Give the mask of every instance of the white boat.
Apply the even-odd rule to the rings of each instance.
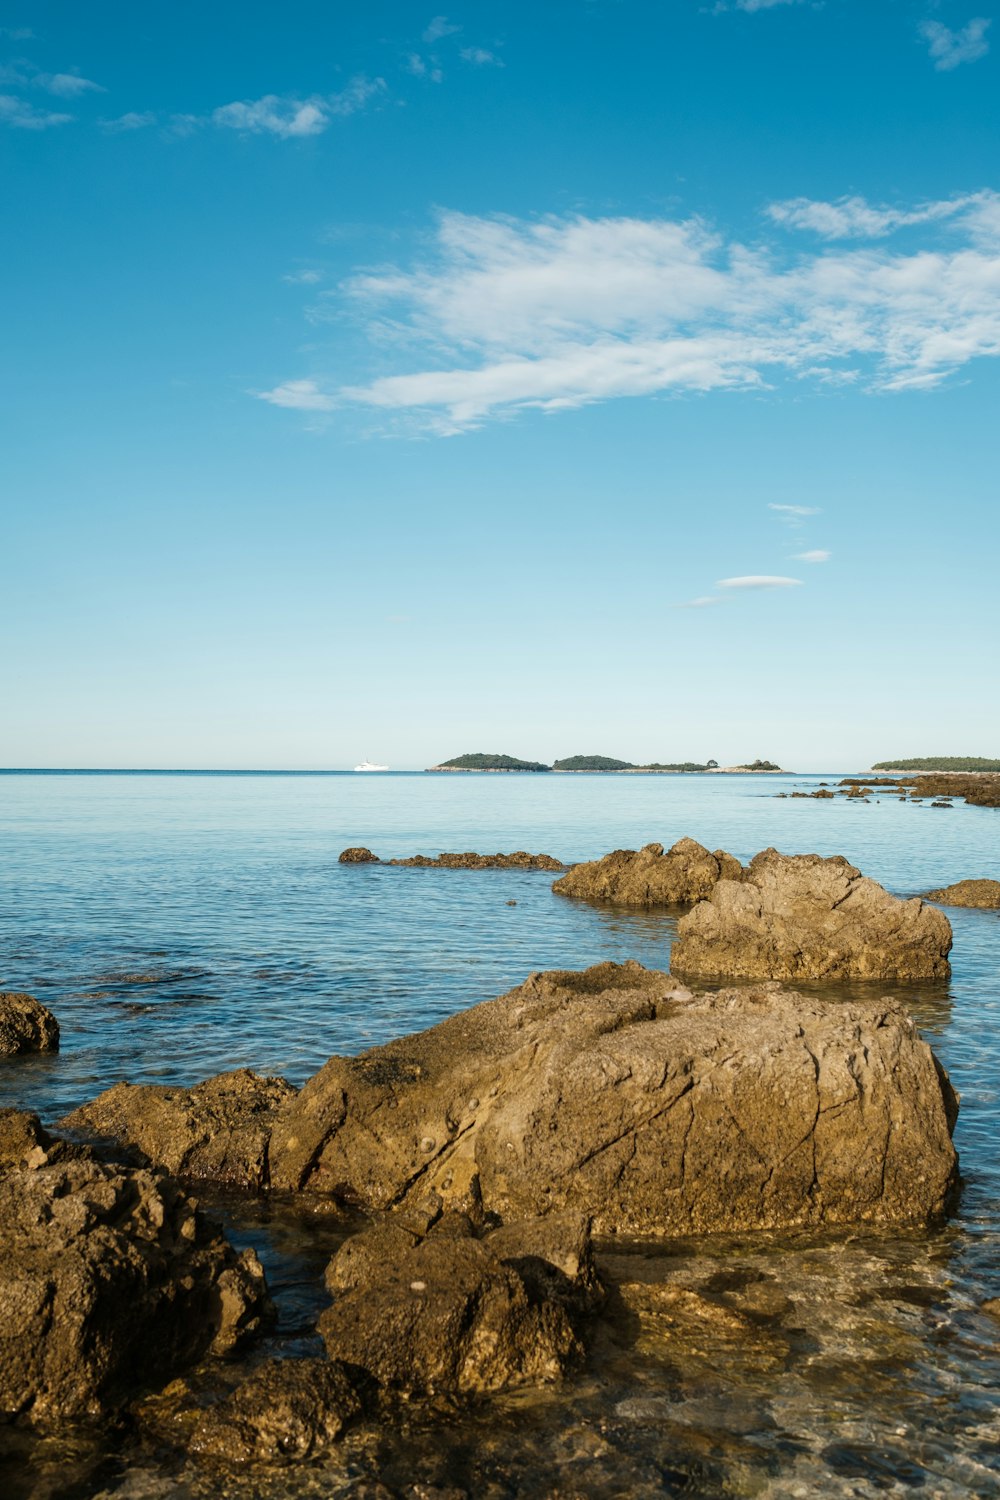
[[[389,770],[389,766],[372,763],[366,759],[354,768],[355,772],[384,772]]]

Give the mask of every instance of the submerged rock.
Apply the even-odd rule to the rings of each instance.
[[[945,887],[927,892],[925,899],[959,907],[994,909],[1000,908],[1000,882],[992,879],[966,879]]]
[[[515,851],[511,853],[481,854],[473,852],[457,853],[442,853],[434,858],[422,855],[392,859],[385,862],[391,866],[457,869],[535,869],[553,872],[566,868],[562,862],[548,854],[532,854],[525,851]]]
[[[295,1089],[281,1078],[260,1076],[242,1069],[214,1077],[189,1089],[168,1086],[119,1083],[67,1116],[61,1123],[65,1127],[115,1139],[140,1151],[147,1162],[186,1178],[204,1178],[258,1189],[268,1186],[268,1141],[277,1109],[295,1095]]]
[[[555,1379],[583,1354],[573,1320],[598,1302],[602,1293],[593,1268],[588,1221],[580,1216],[556,1217],[540,1230],[515,1225],[478,1240],[462,1215],[445,1215],[422,1237],[389,1220],[345,1242],[328,1269],[327,1282],[336,1298],[320,1319],[320,1329],[330,1356],[362,1368],[385,1387],[409,1393],[486,1392]]]
[[[433,1191],[449,1209],[479,1197],[485,1209],[513,1221],[571,1209],[591,1216],[597,1231],[676,1234],[826,1223],[928,1221],[941,1213],[957,1173],[950,1136],[955,1095],[904,1010],[885,999],[871,1004],[821,1003],[773,985],[694,996],[675,979],[631,963],[537,974],[509,994],[459,1013],[435,1027],[351,1058],[333,1058],[278,1115],[270,1145],[272,1183],[379,1209],[416,1204]]]
[[[362,846],[346,848],[338,857],[338,862],[348,864],[373,863],[380,863],[379,857],[370,850]]]
[[[171,1180],[145,1170],[116,1170],[94,1161],[79,1160],[35,1167],[11,1167],[0,1179],[0,1412],[41,1422],[101,1414],[209,1351],[224,1354],[257,1327],[270,1306],[260,1265],[252,1250],[236,1255],[218,1228],[202,1218],[194,1203]]]
[[[36,1052],[50,1052],[58,1049],[60,1033],[59,1024],[50,1011],[31,995],[19,992],[0,992],[0,1055],[12,1055]]]
[[[707,897],[720,879],[739,880],[743,869],[734,857],[721,850],[712,853],[692,839],[682,838],[665,853],[662,844],[652,843],[639,850],[616,850],[600,859],[576,865],[551,887],[556,893],[566,896],[644,906],[667,905],[695,902]]]
[[[271,1360],[257,1369],[226,1398],[206,1411],[196,1424],[188,1446],[196,1455],[236,1463],[258,1462],[278,1463],[315,1457],[333,1444],[363,1409],[356,1373],[337,1361],[315,1358]]]
[[[804,978],[905,979],[946,978],[950,972],[951,927],[944,915],[918,898],[903,900],[891,895],[841,857],[785,856],[770,848],[754,857],[739,883],[722,879],[709,897],[681,919],[671,961],[680,974],[740,978],[800,979]]]

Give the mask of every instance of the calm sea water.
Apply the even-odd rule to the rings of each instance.
[[[36,1109],[49,1122],[113,1082],[190,1082],[238,1065],[303,1081],[333,1052],[351,1052],[430,1023],[521,982],[531,970],[630,957],[666,968],[674,927],[671,917],[595,907],[553,896],[548,875],[339,866],[340,849],[362,843],[383,857],[464,849],[547,851],[567,861],[687,835],[746,859],[768,844],[787,852],[839,853],[903,896],[968,876],[1000,876],[1000,811],[958,807],[775,799],[775,793],[837,778],[628,776],[118,774],[0,774],[0,987],[33,991],[59,1016],[63,1046],[58,1056],[0,1062],[0,1100]],[[603,1349],[581,1380],[555,1394],[494,1406],[478,1427],[475,1413],[450,1448],[444,1479],[487,1494],[476,1466],[488,1452],[512,1494],[553,1494],[551,1474],[570,1465],[575,1494],[1000,1495],[1000,1325],[977,1310],[983,1297],[1000,1295],[1000,1164],[996,1147],[1000,1066],[1000,920],[995,913],[948,911],[956,934],[951,984],[884,988],[910,1006],[963,1096],[957,1139],[966,1183],[956,1222],[932,1235],[673,1247],[673,1263],[710,1276],[719,1259],[749,1277],[778,1276],[796,1307],[796,1333],[783,1360],[751,1371],[732,1349],[693,1363],[675,1347]],[[299,1295],[309,1252],[266,1216],[235,1231],[257,1238],[279,1289]],[[379,1460],[430,1475],[442,1441],[430,1429]],[[149,1467],[149,1493],[202,1494],[197,1476],[165,1477]],[[320,1493],[350,1493],[341,1470],[324,1472]],[[302,1477],[280,1481],[288,1495],[308,1494]],[[141,1494],[134,1455],[127,1482]]]

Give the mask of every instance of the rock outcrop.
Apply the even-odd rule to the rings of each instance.
[[[573,1319],[597,1303],[602,1293],[593,1268],[587,1219],[575,1215],[557,1216],[537,1230],[516,1225],[478,1240],[469,1219],[452,1212],[435,1222],[424,1237],[389,1219],[346,1242],[328,1269],[327,1282],[334,1295],[333,1305],[321,1315],[320,1329],[330,1357],[363,1369],[383,1387],[407,1393],[480,1393],[556,1379],[582,1354]]]
[[[720,880],[709,897],[681,919],[671,958],[672,966],[679,974],[748,979],[922,979],[947,977],[950,971],[947,957],[952,944],[951,927],[944,915],[918,898],[901,901],[840,857],[825,859],[815,855],[785,856],[769,848],[753,858],[740,882]]]
[[[379,857],[366,847],[359,846],[343,849],[338,858],[339,863],[351,864],[380,863]]]
[[[194,1203],[171,1180],[145,1170],[117,1170],[86,1159],[33,1166],[11,1166],[0,1175],[0,1412],[39,1423],[101,1414],[209,1351],[225,1353],[257,1327],[269,1308],[263,1273],[252,1250],[236,1255],[218,1228],[202,1218]]]
[[[973,908],[996,909],[1000,908],[1000,881],[989,879],[966,879],[945,887],[927,892],[925,899],[952,906]]]
[[[385,862],[392,866],[457,869],[531,869],[555,872],[566,868],[562,862],[548,854],[532,854],[526,851],[515,851],[511,853],[481,854],[473,852],[455,853],[442,853],[434,858],[422,855],[392,859]]]
[[[268,1186],[268,1143],[275,1114],[297,1091],[281,1078],[259,1076],[243,1069],[215,1076],[189,1089],[167,1086],[117,1084],[66,1117],[60,1124],[68,1128],[110,1138],[137,1149],[148,1162],[184,1178],[202,1178],[259,1189]]]
[[[956,1157],[950,1140],[955,1095],[905,1012],[887,1000],[871,1004],[824,1003],[770,986],[693,996],[675,978],[631,964],[607,964],[584,971],[537,974],[507,995],[457,1014],[434,1028],[351,1058],[333,1058],[277,1116],[270,1148],[271,1180],[277,1186],[323,1194],[374,1209],[411,1206],[433,1191],[450,1210],[476,1202],[508,1221],[573,1210],[590,1215],[598,1232],[681,1234],[827,1223],[928,1221],[941,1213],[956,1176]]]
[[[356,1373],[333,1359],[274,1359],[260,1366],[227,1397],[208,1409],[199,1419],[190,1440],[190,1450],[199,1456],[237,1464],[253,1462],[273,1464],[312,1458],[329,1448],[363,1409]]]
[[[60,1032],[57,1020],[47,1008],[31,995],[19,992],[0,992],[0,1056],[37,1052],[50,1052],[58,1049]]]
[[[665,853],[662,844],[652,843],[639,850],[616,850],[598,860],[575,865],[567,874],[553,884],[553,892],[566,896],[642,906],[672,905],[699,901],[709,896],[719,879],[738,880],[743,872],[738,860],[721,850],[712,853],[692,839],[682,838]]]

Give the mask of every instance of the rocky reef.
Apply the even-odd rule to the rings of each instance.
[[[678,974],[747,979],[946,979],[953,933],[945,915],[916,898],[901,901],[840,857],[824,859],[815,855],[785,856],[770,848],[755,856],[739,881],[721,878],[707,898],[681,919],[671,961]]]
[[[598,860],[578,864],[552,886],[555,892],[565,896],[642,906],[665,906],[695,902],[707,897],[720,879],[740,879],[743,868],[734,857],[721,850],[712,853],[691,838],[682,838],[665,853],[661,843],[652,843],[639,850],[616,850]]]
[[[25,993],[0,991],[0,1057],[35,1052],[50,1052],[58,1049],[60,1034],[58,1022],[49,1010],[31,995]]]
[[[984,879],[966,879],[942,888],[926,892],[926,899],[952,906],[985,909],[1000,909],[1000,880]]]

